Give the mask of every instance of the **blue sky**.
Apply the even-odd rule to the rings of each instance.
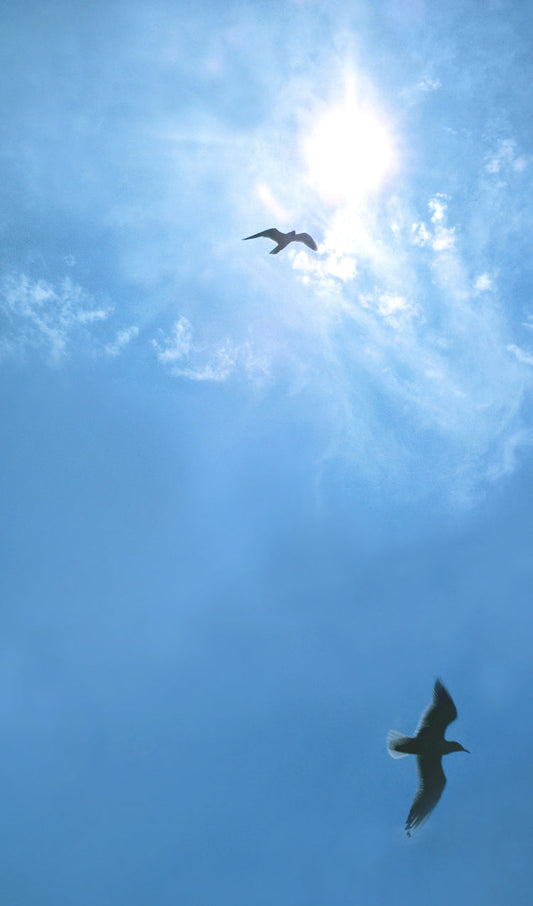
[[[531,12],[525,3],[336,2],[7,4],[1,14],[3,144],[0,195],[1,550],[2,898],[12,906],[140,904],[341,906],[356,903],[475,901],[490,905],[531,903],[531,729],[523,714],[531,695],[531,557],[533,310],[530,241],[532,223]],[[429,822],[408,841],[402,829],[416,785],[415,764],[389,759],[384,744],[389,728],[413,731],[440,675],[457,703],[459,719],[449,732],[473,753],[446,758],[447,789]],[[240,240],[269,226],[312,233],[319,252],[294,245],[272,258],[268,239]]]

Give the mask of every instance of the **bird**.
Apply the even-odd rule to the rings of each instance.
[[[442,768],[441,759],[443,755],[458,751],[469,752],[459,742],[446,740],[444,736],[447,726],[457,718],[457,709],[450,695],[440,679],[437,679],[434,686],[432,702],[423,713],[415,737],[409,737],[391,729],[387,738],[387,747],[391,757],[398,758],[408,754],[417,755],[418,788],[406,821],[405,828],[407,836],[411,837],[411,831],[424,822],[438,803],[446,783],[446,778]]]
[[[270,254],[277,254],[291,242],[295,241],[302,242],[312,250],[317,251],[317,245],[313,238],[307,233],[297,233],[293,230],[287,233],[283,233],[275,228],[271,228],[244,238],[243,241],[260,237],[265,237],[271,239],[278,244],[271,250]]]

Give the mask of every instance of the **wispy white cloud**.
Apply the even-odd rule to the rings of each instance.
[[[417,246],[431,246],[434,251],[442,252],[453,248],[456,240],[455,227],[446,227],[447,213],[446,195],[438,195],[431,199],[428,204],[430,215],[430,224],[423,222],[413,223],[411,229],[413,241]]]
[[[110,308],[96,307],[93,299],[80,287],[67,278],[55,285],[43,280],[34,280],[24,275],[4,277],[0,285],[0,317],[4,323],[0,343],[0,352],[4,355],[24,355],[31,349],[42,354],[50,364],[57,365],[67,354],[74,336],[90,326],[107,319],[110,313]]]
[[[427,92],[431,92],[436,91],[441,88],[441,81],[437,78],[433,78],[429,76],[424,76],[418,84],[418,88],[423,91]]]
[[[139,328],[133,324],[132,326],[119,330],[116,335],[114,341],[106,344],[105,349],[109,355],[116,356],[120,354],[123,350],[132,340],[138,336],[139,332]]]
[[[511,172],[522,172],[528,165],[528,158],[518,152],[516,142],[512,139],[502,139],[498,144],[497,148],[488,154],[486,158],[485,167],[486,171],[492,174],[503,174]]]
[[[494,282],[491,276],[487,273],[483,273],[476,278],[474,282],[474,288],[477,293],[485,292],[490,291],[494,289]]]
[[[164,332],[160,330],[160,340],[153,339],[152,343],[157,352],[157,357],[161,364],[166,365],[172,365],[188,357],[191,348],[192,340],[192,329],[189,320],[182,316],[175,323],[169,336],[165,336]]]
[[[227,341],[216,347],[208,350],[193,343],[193,333],[190,321],[182,315],[174,324],[170,333],[166,336],[164,331],[160,330],[158,339],[153,339],[152,344],[157,353],[157,357],[161,364],[167,367],[173,376],[186,378],[193,381],[225,381],[235,369],[235,353],[231,344]]]
[[[268,375],[268,367],[265,358],[254,352],[252,344],[248,341],[238,345],[227,339],[214,345],[200,344],[194,342],[192,325],[186,317],[181,316],[174,324],[169,334],[159,330],[159,337],[152,339],[152,345],[156,352],[158,360],[174,376],[196,381],[223,382],[236,372],[244,373],[256,380],[264,380]]]
[[[95,309],[93,310],[82,310],[78,311],[74,319],[77,323],[85,325],[107,320],[111,311],[107,309]]]
[[[506,348],[518,361],[531,367],[533,367],[533,355],[515,344],[509,344]]]

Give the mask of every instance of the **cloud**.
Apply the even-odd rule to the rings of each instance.
[[[444,195],[438,195],[431,199],[428,204],[431,226],[424,222],[414,223],[411,228],[413,242],[419,246],[430,246],[436,251],[442,252],[453,248],[456,240],[455,227],[448,228],[446,224],[447,206]]]
[[[522,349],[515,344],[509,344],[506,348],[518,361],[531,367],[533,367],[533,356],[528,352]]]
[[[192,343],[192,327],[187,317],[181,316],[174,324],[168,337],[161,329],[159,339],[152,339],[152,345],[156,350],[158,359],[161,364],[169,368],[170,373],[177,377],[183,377],[195,381],[225,381],[235,369],[235,355],[231,343],[227,342],[214,349],[207,350]]]
[[[486,171],[492,174],[500,174],[512,172],[521,172],[528,166],[528,159],[523,155],[517,154],[517,149],[516,142],[511,139],[504,139],[499,142],[496,150],[487,155],[485,166]]]
[[[438,78],[436,79],[432,78],[428,76],[426,76],[419,82],[418,87],[419,89],[426,92],[430,92],[435,91],[441,88],[441,82]]]
[[[170,336],[166,337],[161,330],[161,342],[155,339],[152,340],[152,344],[157,351],[157,356],[160,363],[164,365],[173,364],[183,359],[188,357],[192,342],[192,329],[189,320],[182,316],[175,323],[172,329]]]
[[[159,362],[174,376],[198,382],[206,381],[217,382],[224,382],[233,374],[243,376],[260,386],[270,379],[270,371],[271,361],[264,351],[261,352],[249,338],[238,344],[227,339],[211,344],[193,342],[193,327],[187,317],[181,316],[174,323],[168,334],[160,329],[158,338],[152,338],[151,343],[156,352]]]
[[[80,310],[74,319],[80,324],[91,324],[99,321],[103,321],[107,319],[109,315],[109,310],[103,309],[98,309],[94,310]]]
[[[119,355],[122,351],[131,341],[133,339],[137,337],[139,333],[139,327],[132,325],[117,332],[115,339],[113,342],[106,344],[105,349],[108,354],[114,356]]]
[[[477,277],[474,283],[474,288],[478,293],[488,291],[494,290],[494,284],[492,279],[487,273],[483,273]]]
[[[66,356],[73,339],[89,327],[108,318],[111,309],[96,307],[91,297],[80,287],[67,278],[55,285],[44,280],[34,280],[22,274],[6,277],[0,283],[0,317],[4,323],[0,343],[0,353],[3,357],[24,355],[31,349],[43,355],[50,365],[58,365]]]

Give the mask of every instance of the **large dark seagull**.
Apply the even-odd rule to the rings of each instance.
[[[244,238],[244,240],[252,239],[261,237],[265,237],[270,239],[277,243],[276,247],[271,250],[270,254],[277,254],[289,244],[294,241],[301,242],[313,250],[317,251],[317,246],[313,238],[307,233],[297,233],[293,230],[287,233],[283,233],[274,227]]]
[[[407,737],[395,731],[390,731],[387,740],[388,750],[392,757],[398,758],[408,754],[416,754],[419,782],[418,789],[407,818],[405,828],[407,835],[426,819],[439,801],[446,782],[441,763],[442,756],[455,751],[469,752],[458,742],[446,740],[443,736],[448,725],[457,718],[457,710],[451,696],[438,678],[435,683],[432,702],[423,713],[415,737]]]

